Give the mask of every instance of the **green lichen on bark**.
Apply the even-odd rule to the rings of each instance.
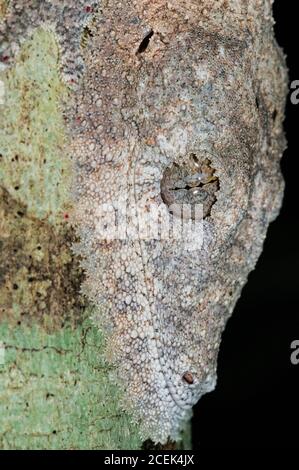
[[[63,117],[60,108],[60,101],[67,98],[67,89],[60,79],[57,64],[59,58],[57,46],[53,35],[41,29],[36,32],[31,40],[27,41],[22,49],[15,67],[4,74],[2,78],[4,85],[4,100],[1,106],[0,147],[1,160],[0,171],[0,180],[15,200],[19,202],[26,202],[28,213],[39,219],[47,219],[48,222],[56,225],[61,222],[63,211],[67,209],[69,202],[69,174],[70,162],[62,156],[65,143],[65,138]]]
[[[67,327],[48,335],[44,329],[36,325],[31,327],[21,326],[13,328],[6,323],[0,324],[0,336],[5,346],[4,363],[0,368],[0,449],[137,449],[142,444],[136,434],[132,430],[128,417],[120,408],[120,394],[109,375],[114,372],[107,366],[102,356],[103,342],[103,335],[86,320],[81,326],[76,328]]]
[[[58,50],[53,35],[43,30],[38,30],[31,39],[26,42],[20,53],[15,67],[1,76],[4,86],[4,98],[1,106],[0,149],[1,222],[0,227],[1,262],[0,277],[0,313],[2,318],[10,318],[11,324],[19,321],[30,322],[33,318],[49,328],[63,325],[69,319],[73,324],[80,320],[85,303],[79,293],[79,288],[82,278],[82,272],[71,251],[73,233],[65,218],[70,206],[69,186],[71,173],[70,162],[64,151],[66,139],[61,103],[67,96],[67,89],[60,79],[57,64],[59,59]]]
[[[60,79],[58,69],[59,54],[53,34],[39,29],[23,46],[15,66],[0,76],[5,92],[0,115],[0,267],[0,341],[4,349],[4,362],[0,367],[0,449],[135,449],[141,446],[138,430],[130,422],[130,417],[121,410],[121,393],[113,378],[113,370],[103,359],[104,338],[101,332],[88,321],[91,311],[79,293],[82,271],[71,250],[74,235],[65,217],[71,206],[69,187],[71,171],[70,162],[64,152],[65,136],[63,116],[60,103],[67,98],[68,91]]]

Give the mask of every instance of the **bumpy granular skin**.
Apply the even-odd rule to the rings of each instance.
[[[99,308],[97,322],[107,328],[109,356],[117,365],[126,393],[126,403],[141,426],[143,437],[164,443],[168,438],[177,439],[185,421],[189,419],[192,407],[202,395],[215,387],[217,356],[222,330],[260,253],[268,225],[277,215],[282,199],[283,185],[279,163],[285,144],[282,127],[287,81],[283,56],[274,40],[271,1],[214,1],[121,1],[102,2],[85,55],[86,70],[77,100],[75,116],[77,125],[73,130],[73,157],[76,163],[76,220],[81,238],[78,250],[83,257],[87,278],[84,289]],[[159,205],[162,219],[169,217],[169,208],[163,199],[163,175],[176,165],[177,173],[194,173],[194,157],[199,168],[208,161],[218,182],[203,221],[194,221],[199,237],[187,242],[174,237],[166,239],[144,239],[141,233],[143,218],[152,203]],[[106,214],[105,204],[116,204],[121,201],[129,208],[128,225],[138,236],[120,240],[112,240],[97,231],[97,224]],[[204,244],[197,244],[203,224]],[[199,187],[198,195],[202,195],[203,187]],[[186,182],[184,191],[191,191]],[[138,205],[142,211],[133,210]]]
[[[101,1],[85,36],[83,56],[86,69],[67,116],[71,134],[71,150],[75,171],[74,188],[75,202],[74,221],[81,239],[76,251],[83,257],[86,279],[83,289],[99,308],[94,321],[106,330],[108,356],[116,365],[125,393],[125,404],[139,424],[143,438],[163,443],[169,438],[178,440],[180,431],[190,416],[192,407],[202,395],[215,387],[217,355],[222,332],[244,285],[261,252],[268,225],[278,215],[284,187],[278,162],[286,145],[282,128],[287,82],[284,58],[275,41],[270,0],[220,0],[120,1]],[[144,218],[153,225],[155,220],[150,209],[154,203],[159,209],[160,221],[169,220],[173,225],[179,214],[168,205],[168,190],[176,203],[204,203],[203,219],[192,218],[193,230],[191,238],[153,236],[144,237]],[[111,237],[109,224],[115,214],[108,207],[122,203],[127,209],[126,223],[132,232],[121,239]],[[77,80],[82,75],[75,62],[74,68],[67,67],[68,74]],[[76,28],[70,44],[80,44],[79,34]],[[78,18],[71,12],[68,20],[75,25]],[[116,215],[123,222],[123,214]]]

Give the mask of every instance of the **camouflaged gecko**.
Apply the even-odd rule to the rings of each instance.
[[[121,1],[107,0],[100,2],[91,24],[84,50],[84,74],[81,68],[79,27],[85,20],[75,7],[66,10],[65,20],[55,21],[55,28],[72,45],[73,69],[68,59],[67,75],[81,83],[74,96],[75,103],[68,112],[75,175],[74,190],[75,200],[74,219],[81,241],[75,250],[83,257],[86,279],[83,289],[99,309],[93,320],[107,332],[107,357],[117,366],[118,376],[124,390],[124,403],[140,427],[142,436],[163,443],[169,438],[178,439],[185,422],[190,418],[192,407],[202,395],[215,387],[217,356],[222,332],[245,283],[261,252],[268,225],[277,216],[282,199],[283,185],[279,163],[285,144],[282,126],[287,85],[284,58],[274,39],[271,0],[157,0]],[[178,237],[172,228],[178,220],[181,228],[192,221],[192,238]],[[144,225],[155,226],[157,217],[160,229],[151,236],[144,236]],[[111,227],[111,220],[126,229],[116,236]],[[160,230],[165,220],[170,228],[167,236]],[[86,6],[86,2],[57,2],[61,4]],[[49,16],[57,20],[58,10],[54,7]],[[11,26],[7,38],[12,38],[15,26]],[[201,217],[196,216],[197,205],[202,208]],[[191,211],[180,210],[186,205]]]

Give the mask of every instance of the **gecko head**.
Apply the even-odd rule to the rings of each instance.
[[[77,168],[77,201],[76,214],[86,275],[85,290],[99,308],[94,320],[107,331],[107,355],[116,366],[125,391],[125,402],[139,424],[144,438],[165,442],[168,437],[176,439],[193,406],[201,396],[215,387],[217,357],[222,331],[245,282],[261,251],[268,224],[276,215],[281,202],[282,184],[278,162],[283,147],[282,122],[284,99],[284,72],[274,45],[270,44],[269,62],[262,71],[252,52],[252,39],[224,37],[201,29],[174,34],[166,44],[154,28],[149,28],[150,32],[130,56],[126,44],[114,43],[110,35],[100,33],[90,54],[78,109],[86,117],[80,123],[79,136],[74,135],[74,151]],[[129,27],[139,30],[137,21]]]

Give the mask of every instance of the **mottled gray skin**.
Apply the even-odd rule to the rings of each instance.
[[[229,2],[230,12],[225,2],[170,2],[168,9],[163,1],[120,2],[108,1],[102,5],[85,58],[86,70],[77,100],[77,119],[81,122],[73,132],[73,153],[77,166],[77,198],[76,217],[81,238],[79,251],[84,258],[87,277],[84,289],[99,308],[97,321],[109,331],[108,347],[111,358],[117,365],[126,393],[126,400],[141,428],[144,437],[164,443],[169,436],[176,439],[193,406],[202,395],[215,387],[217,355],[222,332],[244,285],[260,254],[268,225],[277,215],[281,202],[283,186],[279,163],[285,144],[282,127],[286,89],[286,73],[283,57],[273,37],[271,7],[269,1]],[[218,178],[217,200],[203,221],[204,241],[201,249],[187,250],[184,241],[169,239],[103,241],[96,231],[96,223],[103,214],[102,204],[124,200],[129,208],[141,202],[144,212],[153,201],[167,211],[161,195],[161,183],[165,170],[174,164],[191,167],[191,154],[195,154],[200,163],[208,158]],[[142,40],[151,30],[153,33],[144,52],[138,52]],[[139,214],[129,218],[129,226],[140,228]],[[184,378],[186,372],[191,373],[191,381]]]
[[[71,150],[75,172],[74,190],[75,202],[74,221],[81,239],[76,251],[82,256],[86,273],[85,292],[99,308],[94,321],[106,330],[107,338],[107,355],[116,365],[125,393],[124,405],[132,411],[144,437],[163,444],[168,438],[177,439],[184,424],[190,417],[192,407],[202,395],[215,387],[217,356],[222,332],[244,285],[261,252],[268,225],[278,215],[284,187],[278,163],[285,146],[282,126],[287,82],[284,59],[275,41],[270,0],[220,0],[125,1],[105,0],[89,29],[91,33],[84,50],[85,73],[68,114],[71,136]],[[98,232],[98,223],[105,214],[104,204],[123,202],[129,209],[140,204],[144,215],[153,202],[160,207],[162,217],[177,218],[168,205],[163,181],[175,164],[187,182],[186,173],[194,174],[194,154],[200,168],[207,160],[217,181],[204,180],[209,186],[209,204],[202,221],[194,220],[199,239],[202,226],[204,237],[202,246],[173,238],[144,240],[141,234],[141,214],[134,211],[128,217],[129,226],[137,232],[137,238],[118,240],[104,239]],[[183,188],[190,202],[190,184]],[[200,186],[198,202],[204,197]],[[147,41],[141,41],[151,31]]]

